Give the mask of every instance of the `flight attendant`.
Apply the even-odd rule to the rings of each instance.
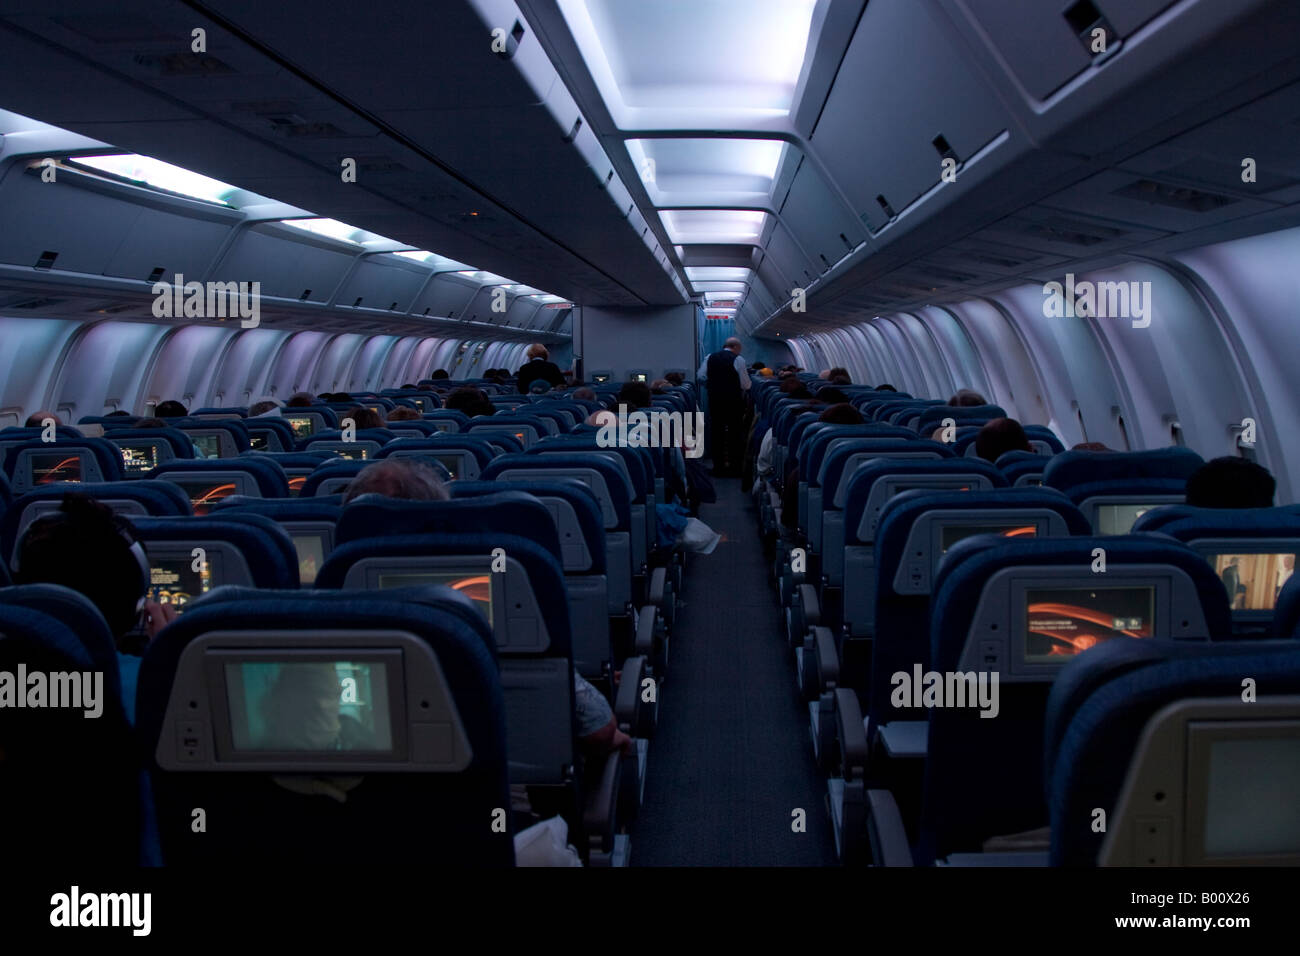
[[[705,379],[708,397],[708,432],[715,477],[736,477],[740,475],[745,439],[742,426],[745,409],[745,398],[751,384],[745,360],[741,354],[742,345],[738,338],[732,337],[726,340],[723,349],[707,357],[698,371],[698,377]]]

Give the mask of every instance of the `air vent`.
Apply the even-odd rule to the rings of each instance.
[[[385,156],[361,156],[355,157],[359,171],[370,173],[405,172],[409,169],[397,161]]]
[[[1166,206],[1192,212],[1201,213],[1213,211],[1236,202],[1234,198],[1185,187],[1176,186],[1143,179],[1129,184],[1112,192],[1115,195],[1148,203]]]
[[[187,39],[178,34],[162,30],[144,18],[116,11],[110,15],[50,18],[56,23],[73,32],[99,43],[162,43],[175,44]]]
[[[1106,242],[1124,238],[1128,233],[1119,229],[1061,219],[1026,224],[1024,233],[1038,238],[1087,248]]]
[[[63,299],[43,297],[41,298],[30,299],[10,305],[9,308],[16,310],[36,310],[59,304],[66,300]]]
[[[44,251],[38,259],[34,266],[37,269],[50,269],[58,256],[58,252]]]
[[[982,277],[975,274],[953,271],[948,270],[931,266],[927,266],[926,271],[932,278],[949,282],[962,283],[966,283],[974,281]]]
[[[892,220],[897,216],[896,212],[883,195],[878,195],[875,199],[888,218]]]
[[[961,254],[963,258],[968,259],[974,262],[1006,268],[1018,268],[1027,264],[1030,260],[1016,260],[980,252],[967,252]]]
[[[237,72],[223,61],[211,55],[183,52],[163,55],[145,54],[137,54],[134,59],[137,65],[165,76],[197,76],[231,74]]]
[[[163,267],[157,267],[152,270],[147,280],[150,283],[156,283],[163,275],[165,271]]]
[[[290,138],[311,139],[340,138],[346,135],[343,130],[328,122],[293,122],[294,117],[280,116],[267,117],[274,130]]]

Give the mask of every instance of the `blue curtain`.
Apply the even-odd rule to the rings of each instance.
[[[735,336],[735,319],[704,319],[701,331],[700,341],[702,358],[719,351],[728,337]]]

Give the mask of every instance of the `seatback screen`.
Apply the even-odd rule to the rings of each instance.
[[[315,578],[324,560],[324,542],[322,536],[317,533],[294,533],[290,535],[296,550],[298,558],[300,583],[305,585],[314,583]]]
[[[1282,588],[1294,571],[1296,556],[1293,552],[1281,553],[1220,553],[1207,556],[1227,591],[1232,610],[1272,611]]]
[[[205,560],[182,556],[174,558],[150,558],[150,599],[161,604],[169,604],[180,610],[192,599],[211,590],[211,565]]]
[[[308,475],[303,474],[301,475],[289,475],[288,479],[289,497],[299,497]]]
[[[264,451],[268,449],[269,445],[269,438],[267,433],[263,432],[258,433],[250,432],[249,441],[250,449]]]
[[[492,574],[466,574],[459,572],[422,572],[398,572],[380,573],[378,580],[378,588],[385,589],[431,585],[445,585],[463,594],[472,600],[488,622],[489,626],[493,625],[492,602]]]
[[[282,419],[289,424],[293,431],[296,439],[301,439],[312,436],[315,430],[313,418],[309,416],[295,416],[285,415]]]
[[[262,751],[321,753],[333,751],[393,752],[393,739],[387,667],[382,661],[338,660],[334,661],[254,661],[226,662],[224,668],[233,749],[237,752]]]
[[[232,482],[215,482],[208,480],[184,480],[170,479],[184,490],[189,497],[195,515],[205,515],[209,513],[217,502],[235,493],[238,487]]]
[[[957,542],[968,537],[984,534],[995,534],[1007,538],[1020,540],[1037,537],[1037,526],[1033,523],[1026,524],[1022,522],[1004,522],[978,525],[944,525],[941,530],[941,552],[945,553]]]
[[[1268,736],[1251,739],[1219,739],[1211,741],[1204,797],[1206,805],[1204,839],[1205,856],[1209,859],[1300,853],[1300,737],[1294,736]]]
[[[337,456],[351,460],[364,460],[368,459],[368,449],[364,447],[346,447],[349,443],[344,443],[343,445],[330,447],[330,451]]]
[[[1148,511],[1159,506],[1155,504],[1103,504],[1097,506],[1097,533],[1101,535],[1117,535],[1129,533],[1137,519]]]
[[[460,473],[461,457],[456,455],[437,455],[433,458],[447,470],[453,480],[460,477]]]
[[[152,443],[142,443],[133,445],[120,445],[125,471],[130,474],[143,474],[157,466],[158,458],[157,446]]]
[[[33,484],[38,485],[50,484],[58,482],[82,482],[82,463],[79,453],[56,452],[39,452],[30,454],[29,459],[31,464]]]
[[[1032,589],[1026,591],[1027,623],[1024,661],[1028,663],[1051,663],[1061,658],[1073,656],[1103,641],[1122,636],[1149,637],[1154,633],[1154,588],[1150,586],[1104,587]]]
[[[211,459],[220,457],[220,436],[213,434],[196,434],[190,433],[190,438],[192,442],[199,450],[203,457]]]

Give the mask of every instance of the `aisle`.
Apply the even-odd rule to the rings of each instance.
[[[701,517],[725,537],[711,556],[693,556],[688,569],[684,601],[674,629],[669,672],[662,693],[658,729],[650,748],[645,800],[634,832],[631,860],[633,866],[705,865],[722,866],[826,865],[835,863],[824,785],[811,756],[807,708],[797,698],[788,648],[779,630],[774,591],[767,584],[766,569],[753,515],[736,479],[718,480],[719,503],[702,507]],[[806,831],[792,832],[792,810],[806,810]]]

